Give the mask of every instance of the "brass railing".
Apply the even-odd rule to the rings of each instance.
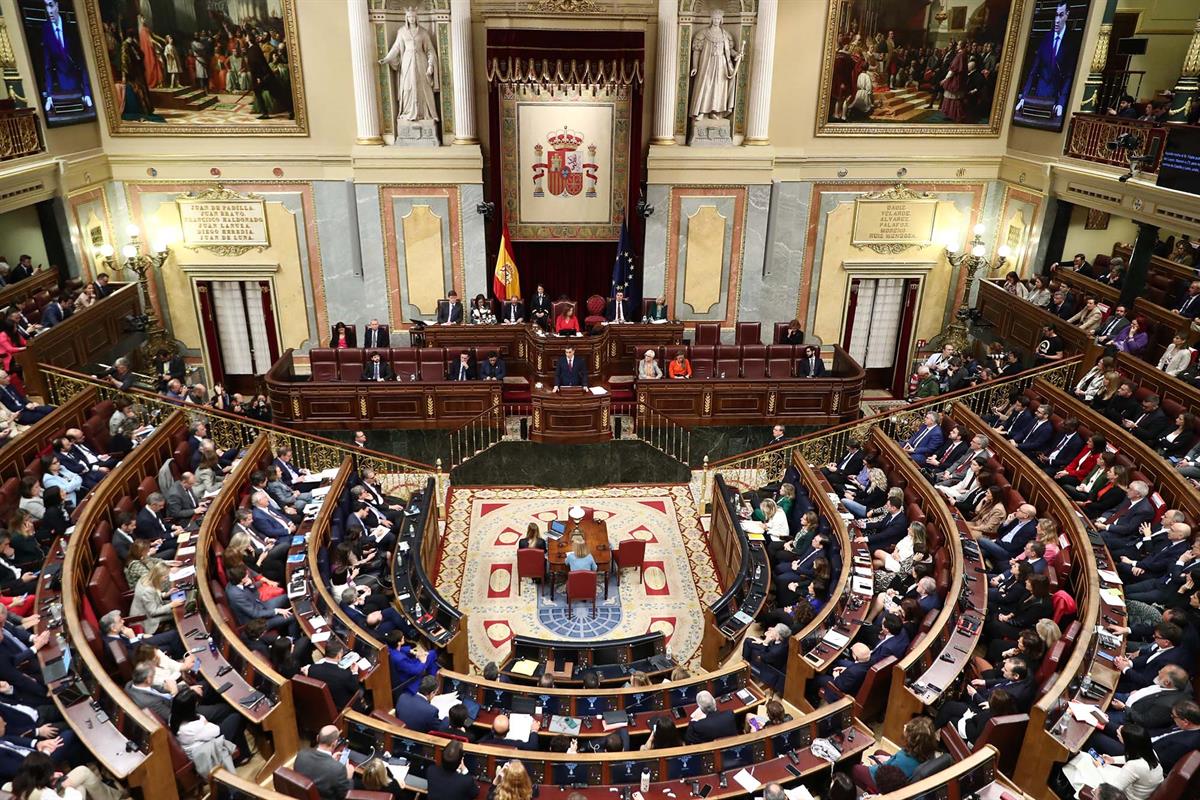
[[[0,110],[0,160],[9,160],[36,154],[44,151],[38,120],[34,109]]]
[[[639,401],[632,431],[633,437],[646,443],[678,461],[690,467],[690,430],[664,414]]]
[[[793,451],[798,451],[809,464],[823,464],[836,460],[845,451],[849,440],[865,441],[870,428],[879,427],[885,435],[895,439],[907,438],[920,424],[922,418],[928,411],[945,412],[957,402],[963,403],[982,416],[989,413],[990,408],[1013,393],[1028,388],[1036,378],[1042,378],[1055,385],[1068,390],[1083,356],[1074,356],[1053,364],[1024,371],[1010,378],[992,381],[979,386],[911,403],[904,407],[842,425],[820,433],[790,440],[781,444],[713,463],[708,468],[720,472],[731,486],[758,487],[779,479],[790,465]]]
[[[1141,172],[1153,174],[1158,172],[1163,148],[1169,128],[1156,123],[1099,114],[1076,113],[1072,116],[1064,146],[1064,156],[1126,169],[1130,168],[1129,157],[1135,154],[1125,147],[1110,148],[1109,144],[1117,141],[1120,136],[1131,135],[1137,139],[1138,145],[1132,149],[1141,155],[1149,156],[1151,160],[1142,163]]]
[[[429,477],[436,477],[441,485],[440,470],[428,465],[375,451],[358,448],[326,438],[296,432],[205,406],[197,406],[171,401],[153,393],[139,389],[123,392],[108,384],[84,374],[44,365],[42,369],[48,386],[50,403],[58,404],[86,389],[96,387],[100,400],[124,396],[134,401],[135,419],[151,422],[178,409],[206,423],[209,437],[220,450],[248,447],[264,431],[268,434],[272,451],[284,445],[290,446],[296,464],[315,472],[338,467],[349,454],[360,468],[369,467],[375,471],[386,494],[406,495],[424,486]]]
[[[506,420],[503,403],[498,403],[448,434],[450,461],[450,471],[471,458],[483,453],[504,439],[506,432]]]

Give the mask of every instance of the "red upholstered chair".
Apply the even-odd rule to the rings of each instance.
[[[720,323],[710,322],[701,322],[696,325],[694,344],[703,345],[716,345],[720,344]]]
[[[420,369],[420,380],[425,381],[440,381],[445,380],[446,372],[446,349],[441,347],[431,347],[418,350]]]
[[[735,359],[739,360],[742,356],[742,348],[737,345],[718,345],[716,348],[716,355],[717,359]]]
[[[588,297],[586,304],[586,308],[588,313],[584,320],[584,324],[589,327],[596,324],[606,321],[605,313],[606,307],[606,298],[595,294]]]
[[[739,345],[756,345],[761,344],[761,322],[737,322],[735,332],[735,342]]]
[[[522,579],[528,577],[536,583],[545,579],[546,573],[546,556],[544,551],[539,548],[519,548],[517,552],[517,571],[518,583]]]
[[[596,613],[597,575],[596,570],[575,570],[568,574],[566,586],[568,608],[570,608],[573,601],[578,600],[590,600],[594,617]]]
[[[715,366],[715,347],[711,345],[691,345],[690,350],[690,360],[693,371],[693,377],[697,379],[707,379],[713,377]]]
[[[743,358],[741,363],[742,371],[742,377],[750,379],[762,379],[766,377],[767,373],[767,364],[764,358]]]
[[[963,760],[975,750],[991,743],[998,751],[996,765],[998,770],[1011,775],[1029,720],[1028,714],[1015,714],[993,717],[988,720],[975,743],[969,746],[959,735],[954,725],[946,725],[941,729],[940,734],[943,742],[955,761]]]
[[[298,800],[321,800],[316,784],[308,777],[290,768],[280,767],[273,772],[273,787],[276,791]]]
[[[783,342],[783,338],[787,332],[789,323],[785,322],[775,322],[773,329],[772,343],[778,344]]]
[[[552,303],[552,314],[553,318],[552,322],[562,315],[568,307],[572,309],[578,317],[577,303],[573,300],[557,300]]]
[[[309,353],[312,376],[312,380],[316,382],[329,381],[334,381],[338,379],[336,355],[337,351],[331,348],[312,348]]]
[[[149,495],[160,491],[157,479],[153,476],[146,476],[140,483],[137,490],[137,498],[139,506],[144,506]]]
[[[337,351],[337,355],[339,374],[342,381],[358,382],[361,378],[363,363],[363,350],[356,348],[346,348]]]
[[[419,373],[417,357],[418,349],[411,347],[400,347],[390,349],[390,361],[394,374],[404,382],[408,382]]]
[[[792,346],[774,344],[767,347],[767,373],[770,378],[777,379],[791,377],[792,373]]]
[[[622,569],[634,567],[638,569],[640,578],[644,565],[646,546],[646,541],[634,539],[627,539],[622,541],[616,549],[612,552],[614,569],[618,572]]]
[[[718,358],[716,361],[713,377],[733,379],[739,377],[740,373],[740,360],[735,358]]]

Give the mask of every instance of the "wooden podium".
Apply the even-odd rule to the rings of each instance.
[[[549,387],[533,388],[531,395],[532,411],[532,425],[530,431],[530,440],[535,442],[569,444],[592,443],[611,440],[611,398],[608,393],[596,395],[581,387],[564,387],[556,392]]]

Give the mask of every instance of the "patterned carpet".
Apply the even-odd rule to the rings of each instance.
[[[490,660],[501,661],[507,656],[513,635],[607,641],[657,630],[666,635],[670,652],[684,663],[697,656],[702,634],[701,603],[711,603],[719,596],[715,575],[691,490],[685,485],[593,489],[580,492],[534,489],[452,488],[438,579],[438,591],[469,614],[470,656],[478,667]],[[630,536],[647,541],[646,566],[639,581],[636,570],[625,570],[619,586],[615,577],[610,578],[609,599],[599,596],[594,618],[589,605],[577,602],[573,610],[567,608],[560,585],[554,602],[528,579],[519,586],[516,577],[516,544],[530,520],[538,520],[543,527],[576,503],[593,510],[597,518],[606,519],[610,541],[615,546]]]

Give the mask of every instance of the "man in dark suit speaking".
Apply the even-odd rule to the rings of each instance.
[[[563,356],[558,359],[555,370],[555,391],[564,386],[570,387],[575,386],[586,388],[588,384],[588,379],[586,363],[582,358],[576,357],[574,347],[567,347]]]
[[[1015,108],[1015,112],[1021,112],[1027,100],[1035,99],[1053,104],[1053,113],[1050,121],[1060,121],[1068,101],[1079,50],[1078,33],[1068,28],[1069,6],[1068,2],[1056,2],[1052,29],[1044,36],[1027,69],[1026,79]]]
[[[45,0],[46,21],[42,25],[42,37],[44,109],[48,112],[53,111],[56,99],[77,99],[88,109],[93,106],[84,58],[78,47],[78,35],[68,38],[64,20],[60,13],[60,0]]]

